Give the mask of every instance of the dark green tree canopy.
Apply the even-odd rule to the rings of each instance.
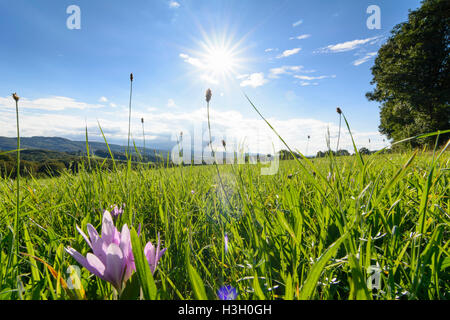
[[[376,84],[375,89],[366,95],[369,100],[381,103],[380,124],[379,131],[395,141],[416,135],[450,128],[450,108],[449,104],[450,90],[450,71],[449,67],[450,45],[450,0],[424,0],[420,8],[409,13],[408,21],[395,26],[391,32],[391,36],[380,49],[372,69],[373,79],[371,84]],[[428,140],[417,140],[413,142],[413,146],[433,142],[433,137]],[[440,139],[441,144],[447,139]]]

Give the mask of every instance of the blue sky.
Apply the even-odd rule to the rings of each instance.
[[[98,121],[102,125],[109,141],[126,144],[128,124],[129,74],[134,73],[132,127],[133,137],[138,144],[142,143],[141,117],[145,118],[145,133],[147,145],[159,146],[179,132],[188,132],[194,127],[206,128],[204,93],[207,88],[212,88],[211,116],[214,132],[238,143],[244,139],[253,146],[257,135],[261,149],[272,148],[272,142],[278,145],[243,95],[244,91],[293,147],[310,154],[326,148],[325,135],[330,131],[332,146],[337,138],[338,117],[335,110],[339,105],[347,116],[358,145],[375,149],[385,145],[378,133],[379,117],[379,104],[367,101],[364,94],[371,90],[371,68],[378,49],[386,40],[393,26],[407,19],[408,10],[420,7],[420,1],[413,0],[267,1],[158,0],[144,1],[47,1],[0,0],[0,39],[2,44],[0,52],[0,135],[15,136],[14,107],[10,94],[15,91],[21,96],[21,131],[23,136],[42,135],[83,139],[86,123],[93,139],[100,140]],[[67,29],[66,22],[70,15],[65,11],[70,4],[80,6],[81,29]],[[370,15],[365,10],[371,5],[378,5],[381,11],[381,29],[367,29],[366,22]],[[343,135],[341,146],[352,149],[348,134]]]

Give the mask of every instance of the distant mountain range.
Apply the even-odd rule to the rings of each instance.
[[[21,137],[21,149],[35,149],[71,153],[86,153],[86,141],[73,141],[65,138],[57,137],[50,137],[34,136],[32,137]],[[0,150],[6,151],[15,150],[17,147],[17,138],[1,137],[0,135]],[[99,142],[89,141],[89,146],[90,152],[107,151],[108,149],[105,143]],[[125,153],[127,148],[126,146],[114,144],[108,144],[112,152],[119,153]],[[147,148],[148,152],[153,151],[153,148]],[[162,152],[165,153],[168,151],[157,150],[158,153]],[[137,149],[142,153],[142,147]],[[134,147],[130,146],[130,147],[134,153]]]

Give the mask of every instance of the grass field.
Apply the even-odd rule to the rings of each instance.
[[[277,175],[260,176],[260,164],[193,166],[151,169],[144,165],[138,170],[82,170],[76,175],[65,173],[57,178],[21,180],[19,217],[16,221],[16,182],[8,179],[0,180],[0,235],[1,239],[0,276],[0,299],[135,299],[141,297],[163,299],[218,299],[218,288],[229,285],[237,290],[237,299],[450,299],[449,214],[449,152],[416,152],[400,154],[378,154],[369,156],[329,157],[320,159],[281,161]],[[100,232],[104,210],[121,203],[126,203],[124,212],[116,222],[119,231],[125,223],[136,230],[141,223],[141,245],[148,241],[155,243],[159,232],[164,253],[153,276],[149,276],[135,255],[137,269],[123,292],[118,293],[111,284],[100,279],[78,264],[64,249],[70,245],[84,255],[91,250],[76,228],[77,224],[85,233],[87,224],[91,224]],[[80,266],[81,285],[70,288],[69,265]],[[367,282],[374,268],[378,268],[372,278],[380,284],[371,289]],[[18,232],[17,238],[12,237],[16,222]],[[75,271],[71,279],[78,279]]]

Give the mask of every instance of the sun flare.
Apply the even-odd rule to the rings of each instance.
[[[245,65],[242,55],[243,51],[242,44],[243,39],[235,42],[232,36],[215,36],[209,37],[204,34],[204,39],[198,42],[198,50],[187,50],[179,55],[186,62],[195,67],[192,71],[197,76],[198,80],[210,84],[231,84],[233,79],[238,75]]]
[[[207,48],[207,52],[205,54],[205,70],[213,74],[220,75],[225,75],[233,71],[236,66],[236,62],[232,52],[226,48],[220,47],[210,47],[212,48]]]

